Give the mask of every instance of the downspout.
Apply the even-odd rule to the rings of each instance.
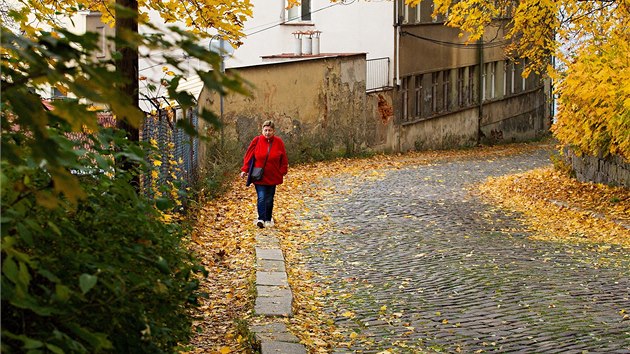
[[[395,72],[394,79],[395,80],[394,85],[395,89],[394,92],[398,93],[398,88],[400,84],[400,79],[399,75],[400,71],[399,65],[400,59],[399,61],[400,51],[399,49],[400,45],[400,33],[399,14],[399,1],[394,1],[394,14],[393,24],[395,28],[395,52],[394,54],[395,58],[394,68]],[[402,126],[400,123],[400,121],[394,118],[394,122],[397,126],[397,135],[396,150],[401,153],[401,142]]]
[[[395,5],[394,17],[395,37],[395,84],[396,86],[400,85],[400,62],[399,57],[400,49],[399,51],[400,43],[400,26],[398,22],[398,14],[399,10],[398,7],[398,3],[396,0]]]
[[[484,57],[483,53],[484,51],[483,42],[483,38],[478,40],[478,58],[479,62],[478,81],[478,97],[479,101],[478,106],[479,106],[478,113],[478,120],[477,141],[477,145],[480,145],[481,141],[481,134],[482,136],[481,126],[483,114],[483,82],[482,84],[484,67],[483,65],[484,61]]]

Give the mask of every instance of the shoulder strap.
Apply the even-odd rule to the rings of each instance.
[[[264,168],[267,162],[270,152],[273,141],[272,139],[269,144],[267,153],[264,164],[263,163],[263,168]]]

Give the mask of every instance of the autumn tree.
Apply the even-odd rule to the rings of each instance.
[[[434,0],[434,15],[441,14],[447,17],[447,25],[460,28],[470,42],[481,39],[487,27],[505,23],[506,38],[512,40],[506,51],[507,55],[518,60],[526,60],[527,67],[523,74],[527,76],[530,72],[546,73],[557,82],[556,91],[559,107],[553,132],[562,143],[576,148],[581,152],[594,155],[618,154],[630,160],[630,58],[629,54],[630,32],[630,3],[626,0],[522,0],[518,1],[508,0],[491,1],[485,0]],[[425,0],[406,0],[408,4],[416,5]],[[510,18],[507,22],[499,21],[498,18]],[[551,58],[556,60],[555,66]]]
[[[123,75],[123,81],[117,84],[132,100],[137,107],[139,89],[138,84],[138,49],[137,40],[132,39],[138,35],[138,26],[150,24],[149,12],[156,12],[166,24],[176,24],[186,28],[190,32],[202,38],[216,32],[236,44],[240,43],[244,21],[251,15],[251,4],[246,0],[163,1],[151,0],[118,0],[100,1],[64,0],[60,1],[52,0],[41,1],[33,0],[18,0],[19,24],[21,30],[31,35],[41,23],[54,27],[59,26],[59,16],[71,17],[81,11],[96,11],[101,13],[103,22],[116,27],[116,64]],[[119,124],[129,132],[129,136],[133,141],[138,139],[138,123],[127,117],[118,117]]]
[[[138,173],[148,173],[146,152],[151,147],[132,140],[119,130],[97,125],[97,114],[104,109],[137,128],[145,115],[137,107],[136,92],[130,96],[124,89],[136,79],[118,65],[122,56],[117,52],[112,61],[89,60],[100,48],[96,33],[74,34],[58,25],[56,15],[71,15],[92,5],[104,12],[106,18],[114,13],[146,22],[146,14],[109,3],[81,3],[74,1],[22,1],[22,8],[3,8],[0,39],[1,89],[0,179],[2,214],[1,233],[2,285],[2,352],[92,353],[97,352],[173,352],[191,336],[190,308],[197,298],[198,273],[203,271],[185,246],[186,229],[172,220],[168,201],[150,199],[136,192],[130,183]],[[230,90],[241,91],[237,78],[225,76],[219,71],[220,58],[202,45],[194,32],[172,27],[152,36],[123,30],[115,40],[117,48],[145,48],[170,53],[182,50],[191,57],[209,64],[214,70],[198,73],[204,84],[222,93]],[[232,11],[229,6],[215,8],[209,5],[208,10],[226,15],[215,19],[215,25],[229,38],[237,38],[240,27],[226,12]],[[168,94],[185,108],[194,106],[194,97],[177,89],[180,76],[175,75],[168,83]],[[57,100],[44,105],[38,93],[51,87],[57,88],[77,99]],[[175,70],[182,70],[179,59],[165,54],[164,61]],[[123,169],[116,162],[122,158],[135,161],[134,171]],[[200,117],[212,121],[214,117],[211,112],[202,111]],[[197,20],[199,34],[208,22]],[[46,30],[39,28],[42,21],[51,24]],[[161,30],[145,23],[156,33]],[[153,6],[180,6],[157,3]],[[183,12],[196,13],[191,7]]]

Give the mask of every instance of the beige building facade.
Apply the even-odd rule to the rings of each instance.
[[[502,29],[507,19],[496,19],[496,26],[488,28],[482,40],[472,43],[466,43],[466,36],[460,38],[458,29],[446,27],[442,17],[433,18],[433,1],[426,0],[416,7],[411,7],[398,0],[395,7],[396,29],[396,75],[398,84],[394,93],[396,137],[388,140],[390,149],[400,151],[457,147],[529,140],[547,133],[551,124],[551,86],[538,75],[532,74],[527,78],[521,77],[527,61],[519,59],[507,60],[504,50],[507,44]]]
[[[276,125],[276,132],[285,142],[290,154],[310,156],[351,153],[368,149],[385,144],[388,126],[391,122],[391,100],[386,95],[375,93],[366,95],[366,62],[365,53],[355,54],[328,54],[286,61],[273,62],[237,69],[240,76],[251,85],[251,96],[246,96],[235,94],[224,97],[222,118],[224,139],[236,141],[243,145],[248,144],[254,136],[260,134],[260,127],[265,120],[273,120]],[[220,96],[215,92],[204,88],[200,94],[199,105],[216,113],[221,113]],[[203,132],[207,127],[201,126]]]

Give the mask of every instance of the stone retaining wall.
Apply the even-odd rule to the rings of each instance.
[[[609,156],[605,158],[585,155],[581,156],[576,155],[570,148],[564,148],[566,158],[571,165],[576,174],[578,181],[589,181],[591,182],[622,186],[630,189],[630,163],[626,162],[621,156]]]

